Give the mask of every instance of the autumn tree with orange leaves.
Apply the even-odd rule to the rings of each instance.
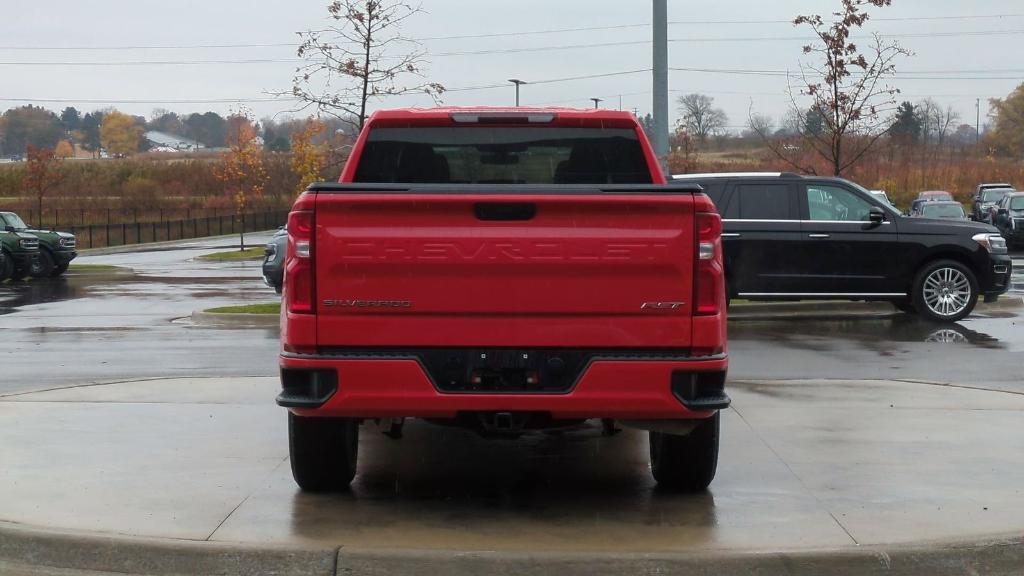
[[[228,134],[226,140],[228,150],[221,155],[220,162],[215,169],[215,176],[222,185],[226,194],[234,201],[237,215],[241,218],[240,249],[245,250],[244,235],[246,222],[245,215],[248,207],[262,198],[267,177],[262,154],[262,148],[258,141],[257,131],[252,119],[247,113],[232,115],[228,120]]]
[[[301,194],[309,184],[319,181],[326,163],[326,155],[323,146],[314,144],[314,140],[326,131],[326,126],[321,120],[311,119],[304,124],[303,129],[292,134],[292,149],[291,168],[293,172],[299,179],[296,195]]]
[[[36,196],[37,204],[36,225],[42,227],[42,215],[43,199],[47,193],[61,182],[63,177],[58,165],[59,161],[52,149],[36,147],[30,144],[27,147],[27,166],[22,184],[25,190]]]
[[[421,12],[421,7],[399,0],[335,0],[328,5],[328,22],[314,30],[299,33],[300,43],[297,54],[305,62],[296,69],[292,91],[279,95],[294,97],[301,102],[300,109],[314,107],[320,112],[336,116],[361,131],[369,114],[368,108],[372,101],[386,97],[415,94],[425,94],[437,100],[445,90],[441,84],[425,79],[426,51],[420,43],[402,33],[403,23]]]
[[[861,161],[892,127],[898,90],[886,84],[895,74],[897,61],[912,54],[897,42],[874,33],[866,50],[862,50],[853,36],[869,21],[870,15],[865,9],[891,6],[892,0],[840,0],[840,8],[833,13],[830,21],[817,14],[797,16],[793,25],[809,27],[816,41],[803,47],[803,55],[809,60],[801,61],[797,89],[790,87],[791,113],[798,122],[804,145],[827,164],[834,176],[840,176]],[[814,166],[799,155],[800,147],[786,145],[769,138],[767,133],[760,133],[771,151],[782,160],[799,171],[815,174]],[[820,127],[811,125],[811,120],[822,123]],[[798,102],[798,95],[810,103]]]

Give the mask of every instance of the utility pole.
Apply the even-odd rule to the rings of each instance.
[[[980,144],[980,97],[976,101],[976,146]]]
[[[667,173],[668,135],[668,43],[667,35],[668,21],[667,0],[653,0],[653,107],[654,137],[653,148],[663,168]]]
[[[515,85],[515,106],[518,107],[520,106],[520,86],[523,84],[527,84],[527,82],[519,79],[509,79],[508,81]]]
[[[599,104],[599,103],[603,101],[603,99],[601,98],[594,97],[590,98],[594,103],[594,108],[598,110]]]

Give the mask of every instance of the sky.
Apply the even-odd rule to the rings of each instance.
[[[327,0],[98,0],[91,2],[61,0],[45,3],[5,0],[0,15],[0,110],[30,103],[56,109],[72,105],[83,111],[111,107],[148,118],[158,107],[182,113],[211,110],[224,114],[244,106],[257,117],[289,115],[294,103],[268,100],[272,92],[290,89],[296,62],[296,32],[325,25]],[[519,0],[513,1],[423,0],[423,13],[407,21],[403,33],[422,40],[429,59],[428,78],[449,88],[498,87],[448,92],[442,102],[449,105],[509,105],[515,101],[511,77],[532,82],[522,87],[522,104],[592,107],[591,97],[603,98],[602,107],[651,112],[651,3],[645,0]],[[743,129],[750,110],[779,119],[788,103],[785,74],[738,74],[734,71],[798,71],[808,31],[790,23],[798,14],[829,13],[840,5],[838,0],[669,0],[670,68],[690,68],[669,73],[673,100],[688,92],[708,93],[728,115],[733,130]],[[988,110],[987,99],[1005,96],[1024,80],[1024,3],[1020,0],[893,0],[892,7],[870,10],[875,17],[864,29],[895,38],[915,55],[900,62],[892,85],[902,91],[900,98],[914,101],[927,97],[955,108],[967,123],[975,123],[975,101],[981,99],[982,123]],[[433,105],[430,98],[422,95],[390,98],[372,103],[373,108]],[[540,83],[535,82],[597,75],[604,77]],[[673,102],[673,121],[679,115]]]

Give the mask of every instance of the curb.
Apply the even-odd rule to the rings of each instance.
[[[756,576],[818,576],[825,573],[835,576],[960,576],[964,574],[984,574],[988,576],[1018,576],[1024,561],[1024,537],[1017,535],[972,542],[934,543],[918,545],[891,545],[785,552],[702,552],[678,554],[580,554],[513,552],[468,552],[425,550],[362,550],[337,547],[306,548],[259,547],[217,542],[80,534],[42,530],[0,522],[0,573],[46,574],[94,573],[143,574],[154,576],[265,574],[288,576],[341,575],[478,576],[482,574],[509,576],[558,574],[565,576],[640,574],[674,574]]]
[[[7,574],[18,570],[49,568],[56,574],[66,570],[159,576],[239,574],[267,574],[305,576],[334,575],[337,555],[336,548],[311,549],[270,547],[260,548],[214,542],[142,538],[114,535],[107,536],[49,531],[0,522],[0,573]]]
[[[961,576],[965,574],[984,574],[988,576],[1019,575],[1024,561],[1024,540],[1017,536],[983,542],[916,546],[867,546],[859,548],[784,552],[702,552],[687,554],[590,554],[412,551],[359,551],[342,548],[339,552],[337,574],[357,574],[361,576],[407,575],[412,576],[477,576],[481,574],[508,576],[558,574],[562,576],[575,576],[637,574],[646,575],[679,574],[710,576],[725,574],[733,576],[822,576]]]
[[[192,312],[191,318],[194,324],[208,326],[233,327],[251,327],[255,328],[272,327],[279,327],[280,323],[280,318],[279,314],[255,314],[233,313],[213,313],[200,310],[196,310]]]

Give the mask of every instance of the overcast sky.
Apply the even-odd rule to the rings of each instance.
[[[289,89],[295,66],[295,32],[324,25],[327,0],[118,0],[35,2],[5,0],[0,17],[0,110],[28,103],[26,99],[55,110],[71,104],[84,111],[112,106],[130,113],[149,116],[156,107],[184,113],[209,110],[225,113],[239,106],[225,101],[266,98],[269,91]],[[430,55],[430,79],[451,88],[501,84],[512,77],[536,81],[646,69],[651,67],[651,3],[645,0],[518,0],[514,1],[424,0],[422,14],[409,21],[405,33],[416,38],[486,35],[493,37],[424,40]],[[983,122],[988,98],[1005,96],[1024,79],[1024,3],[1020,0],[893,0],[893,7],[875,10],[867,29],[895,36],[917,55],[899,63],[901,73],[893,82],[910,101],[930,96],[957,109],[968,124],[975,121],[975,98],[981,98]],[[670,67],[728,70],[797,70],[805,32],[786,22],[801,13],[827,13],[839,4],[838,0],[669,0],[670,37]],[[786,108],[786,77],[675,71],[669,77],[674,99],[684,92],[708,93],[729,114],[731,126],[741,129],[751,108],[778,118]],[[605,98],[604,106],[628,110],[651,111],[651,73],[643,73],[523,86],[523,105],[592,106],[589,97]],[[500,105],[513,103],[514,89],[509,87],[447,93],[443,103],[455,105]],[[259,117],[282,113],[294,105],[280,102],[250,102],[246,105]],[[431,104],[429,97],[402,97],[374,103],[375,108]],[[263,60],[259,63],[160,65],[151,62]],[[556,29],[610,27],[619,28],[555,33],[506,35]],[[193,47],[214,44],[273,44],[265,47],[233,48]],[[493,54],[494,50],[536,48],[540,50]],[[226,100],[222,102],[173,103],[177,100]],[[152,46],[194,46],[186,49],[159,49]],[[147,65],[106,65],[143,60]],[[450,53],[489,51],[493,53],[454,55]],[[68,62],[106,64],[69,66]],[[592,44],[619,45],[558,48]]]

